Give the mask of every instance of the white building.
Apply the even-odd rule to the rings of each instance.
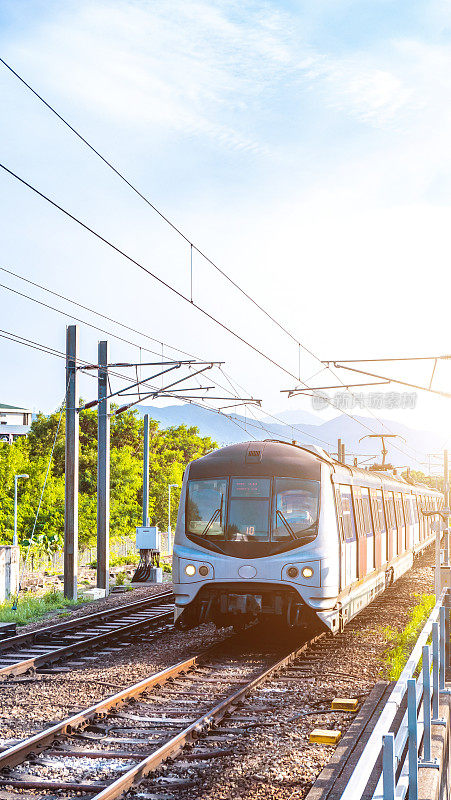
[[[32,416],[31,410],[13,406],[7,405],[0,403],[0,442],[12,443],[18,436],[24,436],[29,432],[31,424]]]

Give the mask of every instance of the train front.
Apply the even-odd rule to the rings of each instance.
[[[327,608],[335,604],[338,587],[338,539],[329,465],[315,453],[299,447],[279,442],[267,441],[238,444],[223,448],[190,463],[185,472],[177,523],[173,562],[173,573],[177,626],[187,628],[209,621],[221,626],[242,627],[257,619],[268,617],[278,618],[290,627],[307,624],[325,608],[325,593]]]

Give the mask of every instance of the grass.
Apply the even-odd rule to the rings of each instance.
[[[73,606],[74,602],[65,598],[62,592],[51,590],[40,596],[29,595],[19,598],[17,611],[12,610],[12,599],[0,604],[0,622],[14,622],[19,626],[24,625],[37,620],[49,612],[62,609],[68,606]],[[80,599],[78,603],[84,602]]]
[[[421,630],[435,605],[435,595],[429,594],[415,595],[419,598],[419,602],[411,611],[410,618],[405,628],[401,631],[396,630],[388,627],[383,630],[383,634],[387,641],[387,648],[384,653],[383,658],[383,662],[387,678],[393,680],[398,679],[409,657]]]

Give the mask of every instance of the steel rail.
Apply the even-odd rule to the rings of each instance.
[[[87,627],[96,622],[120,616],[125,613],[132,613],[159,605],[164,602],[171,602],[174,598],[173,590],[168,590],[144,599],[112,608],[104,608],[103,610],[69,620],[65,622],[58,623],[40,628],[0,640],[0,653],[10,649],[14,649],[19,645],[43,636],[51,636],[80,628]]]
[[[120,796],[134,784],[156,769],[168,758],[175,755],[202,733],[218,723],[250,694],[255,688],[294,661],[312,644],[325,636],[324,631],[305,642],[265,669],[237,690],[220,701],[205,713],[143,759],[138,756],[140,762],[109,784],[94,782],[83,786],[83,790],[93,795],[92,800],[111,800]],[[103,717],[116,707],[199,666],[203,664],[211,653],[224,643],[220,642],[197,655],[169,667],[95,704],[9,748],[0,754],[0,769],[17,766],[27,760],[28,756],[40,753],[50,747],[55,740],[69,736],[82,726],[96,718]],[[80,788],[79,783],[68,787],[65,782],[38,781],[35,788],[61,789]],[[15,788],[32,788],[29,780],[24,783],[5,776],[0,778],[0,786],[11,786]],[[65,756],[72,755],[71,751],[48,750],[48,754]],[[133,753],[116,753],[116,757],[126,757],[131,760],[136,760],[137,755]],[[91,757],[97,757],[96,753],[91,753]]]
[[[118,778],[114,782],[94,796],[91,800],[113,800],[119,797],[136,782],[157,768],[168,758],[175,755],[199,735],[221,721],[225,715],[233,710],[252,690],[295,660],[315,641],[324,637],[326,633],[321,633],[294,650],[249,681],[246,685],[229,695],[158,749]]]
[[[205,713],[116,779],[109,784],[93,784],[84,785],[83,790],[93,794],[93,800],[111,800],[120,796],[135,783],[160,766],[167,758],[174,756],[199,735],[221,721],[223,717],[234,710],[255,688],[296,659],[312,644],[325,636],[324,632],[308,640],[268,667],[238,689],[217,703]],[[146,692],[151,689],[189,671],[205,662],[209,654],[223,644],[222,642],[195,656],[189,658],[153,675],[122,691],[103,700],[22,742],[12,746],[0,754],[0,769],[17,766],[22,763],[32,754],[38,754],[47,748],[57,739],[70,735],[81,726],[98,717],[102,717],[119,705]],[[0,777],[0,787],[9,785],[19,788],[31,787],[30,781],[25,783],[6,777]],[[56,782],[48,782],[48,789],[67,789],[66,785],[57,786]],[[126,756],[131,760],[136,760],[136,754],[131,753]],[[35,788],[46,788],[45,782],[40,782]],[[70,754],[70,751],[60,751],[60,755]],[[79,788],[79,784],[74,784],[72,788]]]
[[[197,662],[200,657],[194,656],[156,673],[145,679],[83,710],[13,746],[0,753],[0,769],[15,766],[21,763],[32,753],[38,753],[50,745],[56,738],[71,734],[80,726],[98,716],[103,716],[109,711],[120,704],[144,693],[155,686],[162,685],[168,680],[191,669]],[[8,781],[2,778],[0,784],[4,784]]]
[[[43,666],[93,648],[100,647],[119,638],[126,639],[137,634],[142,630],[170,623],[173,621],[173,609],[165,609],[159,612],[158,609],[168,596],[158,595],[159,601],[154,604],[147,601],[147,605],[142,610],[155,610],[155,614],[139,620],[120,625],[109,630],[91,634],[87,630],[85,637],[69,644],[54,647],[50,641],[46,652],[33,654],[29,657],[20,657],[20,652],[16,654],[18,660],[0,667],[0,681],[4,678],[22,674]],[[0,653],[0,661],[2,656],[10,658],[14,657],[14,650],[9,650],[5,653]],[[73,626],[58,632],[66,634],[72,630],[77,631],[80,626]],[[60,627],[56,625],[46,629],[41,629],[41,633],[53,630]],[[126,612],[130,616],[139,610],[135,608]],[[102,618],[102,611],[95,615],[96,619]],[[30,643],[30,650],[37,646]],[[120,613],[116,621],[120,623]],[[15,637],[7,641],[14,641]],[[83,635],[82,629],[79,635]]]
[[[63,646],[39,655],[34,656],[0,668],[0,678],[8,676],[22,674],[28,670],[58,661],[76,653],[80,653],[94,646],[101,645],[108,643],[119,637],[124,638],[139,632],[142,628],[173,621],[173,610],[168,610],[157,614],[153,617],[137,622],[132,623],[110,631],[97,634],[72,644]]]

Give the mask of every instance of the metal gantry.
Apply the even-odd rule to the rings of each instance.
[[[149,362],[128,362],[110,363],[109,341],[101,341],[98,345],[98,363],[90,364],[82,363],[79,358],[79,334],[77,325],[69,325],[66,334],[66,437],[65,460],[65,526],[64,549],[64,595],[71,600],[77,600],[78,539],[79,422],[80,413],[89,408],[98,407],[97,507],[97,586],[108,593],[109,585],[110,470],[110,435],[111,399],[132,398],[113,412],[117,415],[148,399],[167,398],[198,403],[208,400],[226,402],[232,406],[247,405],[261,405],[261,401],[251,397],[236,397],[231,393],[227,395],[213,395],[209,392],[216,386],[213,381],[208,385],[192,385],[192,380],[214,368],[222,366],[223,362],[190,360],[164,360]],[[98,379],[98,397],[80,407],[79,382],[80,372],[96,371]],[[148,459],[144,469],[143,525],[148,525]],[[182,370],[182,376],[166,384],[163,379],[161,387],[155,385],[156,380],[177,370]],[[126,387],[115,391],[111,389],[111,378],[128,381]],[[149,417],[144,422],[145,454],[149,445]],[[116,371],[120,369],[131,369],[135,373],[133,378]],[[139,377],[143,367],[153,367],[144,378]],[[207,409],[221,412],[221,408],[211,408]]]

